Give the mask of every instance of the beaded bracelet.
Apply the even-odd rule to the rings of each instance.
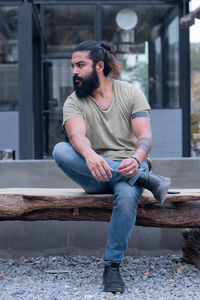
[[[129,157],[133,159],[134,159],[138,164],[139,169],[141,164],[140,161],[134,156]]]

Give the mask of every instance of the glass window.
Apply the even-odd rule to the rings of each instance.
[[[45,6],[44,19],[44,32],[47,48],[47,53],[69,53],[72,51],[76,44],[86,40],[94,40],[94,18],[95,6],[91,5],[49,5]]]
[[[175,108],[179,107],[179,58],[178,51],[179,37],[178,32],[179,28],[178,21],[178,10],[175,5],[161,5],[104,5],[102,8],[102,39],[112,42],[117,45],[118,51],[118,58],[120,59],[123,69],[121,79],[131,82],[140,86],[148,99],[152,108]],[[173,14],[176,18],[171,17]],[[167,47],[163,46],[167,43]],[[170,17],[172,21],[170,24]]]
[[[200,34],[199,36],[200,28],[200,19],[195,18],[195,25],[190,27],[190,55],[191,77],[191,155],[195,157],[200,157]],[[190,11],[192,11],[199,7],[199,1],[190,1]]]
[[[162,45],[161,42],[161,38],[159,35],[155,40],[155,80],[156,84],[155,93],[155,101],[154,108],[161,107],[162,107],[162,103],[163,99],[162,94],[162,64],[161,49]]]
[[[169,92],[168,97],[168,103],[167,107],[178,108],[179,106],[179,24],[178,17],[177,17],[169,24],[168,29],[168,54],[169,68],[168,79],[167,83]]]
[[[142,38],[141,35],[141,29],[140,25],[142,21],[142,10],[145,9],[144,6],[141,10],[141,6],[109,5],[104,5],[102,8],[102,39],[112,42],[117,45],[118,50],[117,57],[121,63],[123,70],[121,74],[121,79],[133,83],[133,82],[140,87],[148,99],[148,46],[146,33]],[[144,23],[144,28],[146,25]],[[145,27],[144,30],[145,33]]]
[[[17,24],[18,12],[17,7],[11,7],[0,6],[0,79],[1,77],[0,84],[0,111],[12,111],[18,109],[18,49],[17,28]]]
[[[46,75],[46,79],[45,86],[46,88],[44,100],[44,122],[45,134],[46,140],[44,141],[45,157],[48,157],[48,155],[51,155],[54,145],[64,139],[65,135],[61,132],[62,126],[63,105],[66,98],[73,90],[72,73],[71,63],[71,59],[66,60],[64,59],[53,59],[47,63],[44,63],[44,67]]]
[[[191,53],[190,57],[191,61],[191,136],[192,140],[191,141],[191,155],[195,157],[200,157],[200,42],[192,42],[190,45],[190,49]]]
[[[143,54],[133,55],[135,54],[117,54],[117,58],[121,63],[122,67],[122,71],[120,77],[120,79],[131,83],[134,83],[142,89],[147,98],[148,98],[148,47],[146,43],[146,47],[144,46],[145,49]]]
[[[175,5],[122,5],[101,5],[101,26],[102,40],[110,41],[117,45],[117,57],[121,63],[123,70],[121,74],[121,79],[137,85],[142,89],[150,103],[152,108],[163,108],[168,107],[172,108],[178,105],[178,88],[179,81],[177,47],[179,38],[177,34],[178,30],[178,23],[174,19],[178,13],[178,9],[174,14]],[[55,54],[58,53],[71,53],[76,45],[82,41],[95,39],[94,30],[95,5],[45,5],[44,14],[44,30],[47,49],[47,53]],[[45,89],[44,102],[45,144],[45,157],[50,156],[54,145],[64,139],[61,133],[62,123],[62,107],[65,100],[68,95],[72,90],[72,86],[71,59],[66,60],[60,59],[56,58],[44,62],[45,81],[44,83]],[[171,17],[172,12],[174,17]]]

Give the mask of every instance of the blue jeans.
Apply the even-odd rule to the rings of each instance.
[[[137,208],[143,189],[143,188],[135,183],[143,170],[148,171],[148,166],[146,160],[142,163],[137,173],[129,179],[116,172],[117,169],[121,162],[122,161],[114,161],[104,157],[104,159],[114,171],[112,173],[112,178],[107,182],[99,182],[95,180],[87,166],[85,159],[80,154],[76,152],[70,144],[65,142],[61,142],[54,146],[53,156],[57,164],[64,172],[67,175],[84,189],[88,193],[113,193],[113,210],[109,225],[109,230],[106,248],[103,257],[104,264],[108,266],[114,263],[119,263],[123,260],[125,252],[128,246],[128,242],[132,233],[136,220]]]

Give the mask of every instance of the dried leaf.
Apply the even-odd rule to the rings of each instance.
[[[175,282],[177,280],[175,279],[169,279],[170,282]]]
[[[181,267],[177,268],[176,272],[179,273],[183,273],[184,269],[184,267],[183,266],[179,266]]]
[[[150,273],[150,271],[148,269],[144,274],[144,276],[148,276]]]

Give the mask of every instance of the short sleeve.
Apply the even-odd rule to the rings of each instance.
[[[80,100],[77,100],[76,97],[73,96],[73,94],[69,96],[68,96],[64,104],[63,109],[63,127],[65,123],[65,122],[71,118],[74,117],[83,116],[83,110],[80,103],[79,104]]]
[[[141,89],[135,86],[133,86],[132,93],[131,97],[133,97],[132,102],[133,103],[132,108],[132,114],[133,114],[140,111],[145,110],[150,110],[151,108],[144,94],[141,90]]]

